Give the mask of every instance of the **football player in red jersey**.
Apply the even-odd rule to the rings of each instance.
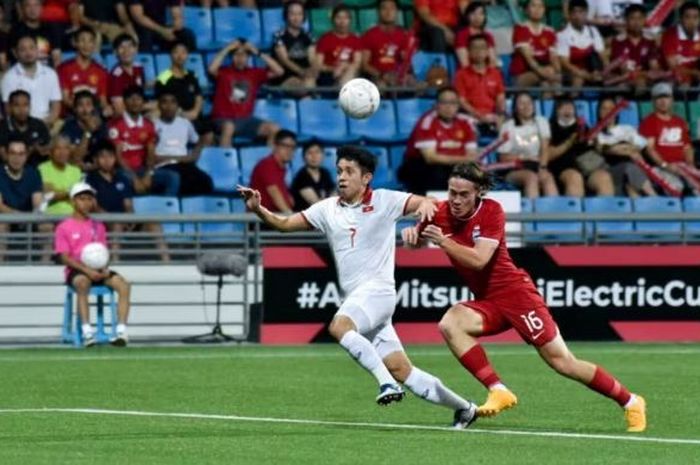
[[[500,203],[483,197],[492,184],[490,177],[475,161],[455,166],[448,182],[448,200],[440,203],[432,221],[402,230],[402,237],[406,245],[416,247],[427,240],[441,248],[475,296],[475,300],[457,303],[446,312],[438,325],[450,349],[465,368],[489,390],[487,401],[478,408],[478,416],[492,416],[517,404],[517,398],[503,383],[491,365],[476,338],[480,336],[497,334],[513,327],[523,339],[536,348],[542,358],[558,373],[584,384],[593,390],[616,401],[624,410],[629,432],[642,432],[646,427],[646,408],[644,398],[629,392],[625,386],[599,366],[576,358],[568,349],[546,305],[526,271],[516,267],[510,256],[505,243],[505,216]]]

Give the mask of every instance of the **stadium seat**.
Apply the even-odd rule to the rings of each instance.
[[[229,200],[225,197],[196,196],[181,199],[182,214],[227,214],[231,213]],[[203,223],[183,223],[183,233],[195,234],[198,232],[204,235],[200,240],[207,241],[231,241],[231,235],[234,231],[234,223]]]
[[[499,55],[500,65],[500,69],[501,69],[505,85],[508,86],[512,85],[512,78],[510,74],[510,66],[512,59],[512,55],[508,54]]]
[[[690,221],[685,223],[685,227],[684,229],[686,240],[696,241],[700,240],[700,221]],[[684,197],[682,205],[684,211],[690,213],[700,213],[700,197]]]
[[[539,241],[554,242],[579,242],[583,237],[583,223],[579,221],[566,221],[548,222],[538,221],[535,226],[535,230],[537,234],[534,238]],[[582,211],[581,199],[577,197],[560,196],[558,197],[542,197],[534,199],[534,211],[538,213],[577,213]]]
[[[534,222],[522,222],[522,228],[523,236],[526,243],[530,239],[532,234],[535,230]],[[534,208],[533,201],[532,199],[525,197],[521,197],[521,213],[532,213]]]
[[[240,172],[237,153],[235,149],[229,149],[214,147],[206,147],[203,150],[197,163],[197,166],[209,175],[212,179],[214,186],[216,192],[234,192],[236,188],[236,184],[240,182]]]
[[[331,15],[332,11],[331,8],[315,8],[310,10],[311,30],[312,35],[317,39],[321,37],[325,33],[331,30],[333,26],[331,19]]]
[[[449,70],[449,63],[446,55],[442,53],[437,53],[418,51],[412,56],[412,64],[414,73],[418,80],[424,81],[429,70],[434,66],[441,66]]]
[[[261,47],[262,37],[262,31],[259,10],[255,9],[232,7],[214,9],[214,34],[217,45],[221,48],[235,39],[242,38],[258,47]]]
[[[560,30],[565,24],[565,20],[563,12],[561,8],[556,9],[551,9],[549,12],[549,20],[548,24],[556,30]]]
[[[241,173],[242,181],[244,185],[250,185],[250,178],[255,167],[259,161],[271,154],[271,148],[266,146],[253,146],[239,149]]]
[[[362,34],[372,27],[378,24],[378,13],[376,8],[364,8],[357,11],[357,30],[359,34]],[[402,15],[397,15],[397,19],[401,24],[403,21]]]
[[[175,197],[159,196],[141,196],[139,197],[134,197],[133,201],[134,213],[142,215],[157,214],[180,214],[179,200]],[[163,232],[166,240],[181,239],[181,223],[162,223]]]
[[[339,144],[351,142],[357,140],[357,138],[349,134],[346,116],[335,99],[304,99],[299,102],[300,128],[300,133],[303,138],[316,138],[325,142]]]
[[[346,0],[342,2],[345,5],[352,8],[361,8],[374,6],[376,4],[375,0]]]
[[[185,68],[194,73],[203,92],[208,92],[211,85],[204,63],[204,59],[200,53],[192,52],[188,56]],[[155,64],[158,75],[171,67],[171,63],[170,55],[162,53],[155,56]]]
[[[385,147],[377,146],[366,146],[365,148],[375,156],[377,161],[377,165],[372,183],[373,188],[396,188],[395,178],[389,164],[389,155],[388,151]]]
[[[196,37],[198,50],[213,50],[217,48],[214,39],[214,35],[212,9],[208,8],[190,6],[186,6],[182,9],[184,18],[184,22],[193,32]]]
[[[594,120],[591,114],[591,106],[587,100],[575,100],[574,105],[575,103],[576,111],[578,116],[583,118],[588,126],[592,126]]]
[[[636,128],[638,128],[640,120],[639,117],[639,107],[636,101],[628,101],[629,106],[620,112],[618,119],[618,124],[630,125]],[[598,120],[598,108],[599,102],[594,100],[591,104],[591,115],[594,125]]]
[[[324,158],[322,162],[322,166],[327,169],[330,173],[334,183],[337,181],[337,170],[336,166],[337,158],[336,159],[337,151],[337,147],[324,147]]]
[[[688,120],[687,120],[690,127],[690,131],[692,140],[696,140],[700,139],[699,127],[700,125],[700,102],[696,101],[689,102]]]
[[[285,20],[283,16],[283,8],[265,8],[260,10],[262,27],[262,39],[261,43],[263,49],[269,49],[272,47],[274,34],[285,27]]]
[[[95,336],[98,343],[108,343],[111,337],[116,336],[117,316],[117,301],[112,289],[103,285],[97,285],[90,288],[89,295],[96,297],[96,331]],[[82,332],[81,328],[82,322],[79,314],[76,309],[74,320],[73,303],[75,292],[72,286],[66,286],[66,293],[64,301],[64,315],[62,327],[62,342],[67,343],[72,343],[76,347],[82,347],[83,343]],[[106,295],[109,299],[110,325],[111,331],[106,333],[104,327],[104,299]]]
[[[434,103],[434,99],[404,99],[396,100],[398,132],[398,135],[403,139],[407,139],[413,130],[418,120],[422,115],[433,107]]]
[[[513,19],[508,8],[502,5],[486,5],[487,21],[486,29],[489,30],[500,28],[513,28]]]
[[[404,145],[395,145],[390,147],[389,152],[389,166],[396,172],[403,162],[404,155],[406,148]]]
[[[257,99],[255,103],[254,116],[262,119],[276,122],[281,128],[289,130],[297,134],[299,130],[298,113],[296,100],[290,99]]]
[[[628,239],[633,236],[634,226],[633,221],[596,221],[588,224],[589,230],[599,241],[618,241]],[[583,200],[584,211],[591,213],[632,213],[632,204],[630,199],[626,197],[590,197]]]
[[[397,126],[395,109],[393,101],[386,99],[382,100],[376,113],[365,119],[359,119],[349,118],[349,130],[351,135],[373,142],[383,142],[390,143],[397,142],[406,139],[397,133]]]
[[[635,221],[635,227],[636,231],[642,234],[643,239],[666,242],[680,240],[682,232],[682,223],[679,221]],[[645,197],[633,199],[633,210],[638,213],[681,213],[682,209],[680,200],[676,198],[662,197]]]

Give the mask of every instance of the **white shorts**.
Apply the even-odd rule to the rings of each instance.
[[[370,340],[381,358],[398,351],[405,351],[392,324],[392,318],[396,304],[396,291],[392,288],[358,288],[347,297],[335,315],[344,315],[351,319],[355,325],[358,332]]]

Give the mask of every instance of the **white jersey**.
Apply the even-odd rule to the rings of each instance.
[[[396,229],[395,222],[404,215],[406,206],[411,194],[390,190],[380,189],[375,191],[368,190],[362,201],[354,205],[345,204],[336,196],[328,198],[314,204],[301,213],[311,225],[325,234],[332,249],[337,268],[340,286],[346,296],[363,284],[374,284],[384,287],[395,287],[394,274]]]

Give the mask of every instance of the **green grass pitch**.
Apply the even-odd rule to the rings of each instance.
[[[643,394],[648,401],[649,431],[634,436],[625,433],[622,411],[612,402],[552,373],[529,346],[487,345],[492,361],[506,383],[518,395],[521,404],[495,418],[480,420],[468,432],[447,430],[453,413],[408,395],[402,403],[386,407],[374,405],[375,382],[337,346],[275,347],[242,346],[71,350],[0,350],[0,464],[169,464],[483,464],[700,464],[700,415],[698,385],[700,378],[700,345],[571,344],[579,358],[601,363],[632,389]],[[407,347],[415,364],[442,378],[446,384],[467,397],[482,402],[486,393],[459,365],[443,346]]]

